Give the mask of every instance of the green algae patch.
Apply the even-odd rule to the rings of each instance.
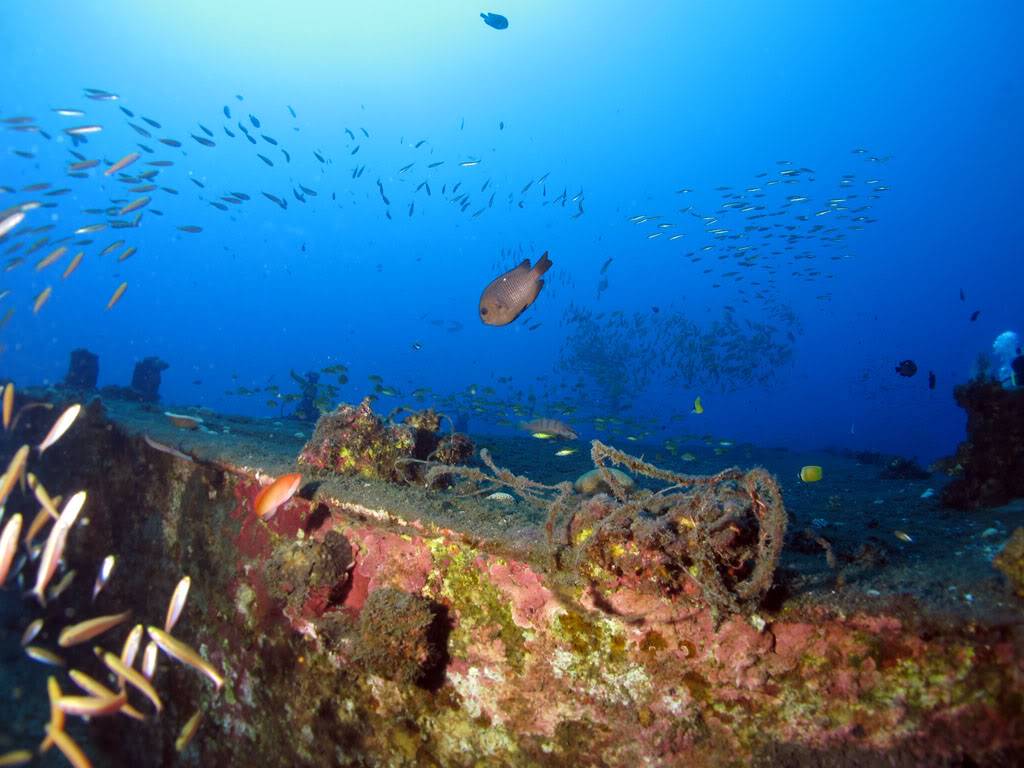
[[[525,643],[526,637],[524,630],[515,623],[508,599],[475,564],[478,552],[468,547],[446,542],[442,538],[427,541],[435,566],[429,577],[426,590],[449,604],[458,619],[449,639],[452,656],[464,655],[471,646],[487,640],[500,641],[507,661],[512,670],[519,674],[523,671],[526,659]]]

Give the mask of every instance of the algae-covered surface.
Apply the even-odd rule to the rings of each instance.
[[[244,419],[173,406],[169,410],[202,418],[200,429],[181,429],[155,407],[107,399],[90,405],[78,426],[32,467],[54,495],[89,489],[88,523],[69,538],[68,567],[81,573],[44,610],[25,603],[18,589],[4,590],[1,643],[9,689],[0,749],[38,746],[49,711],[44,690],[48,673],[72,689],[64,671],[29,661],[18,642],[30,617],[46,619],[36,644],[60,652],[65,663],[104,677],[90,644],[62,650],[55,643],[60,627],[99,613],[132,608],[132,620],[97,641],[118,653],[132,622],[161,623],[174,585],[187,573],[193,582],[177,634],[225,678],[221,691],[194,670],[161,657],[154,680],[165,707],[158,715],[133,691],[130,700],[147,715],[141,724],[120,715],[68,726],[97,765],[434,765],[1001,765],[1024,744],[1024,673],[1021,662],[1024,603],[991,561],[1024,519],[1023,504],[967,513],[945,510],[936,500],[945,478],[883,479],[887,458],[768,450],[745,445],[691,447],[686,461],[634,444],[629,451],[680,473],[710,475],[730,466],[765,468],[778,479],[790,522],[771,590],[754,609],[732,614],[710,609],[701,597],[699,576],[661,573],[642,558],[640,537],[612,542],[610,560],[583,562],[585,569],[571,574],[547,538],[547,511],[518,496],[492,500],[462,484],[445,491],[298,466],[295,460],[314,430],[309,422]],[[594,467],[586,449],[557,458],[551,445],[531,438],[476,438],[500,466],[547,485],[569,480]],[[301,471],[299,493],[266,521],[253,513],[254,496],[272,477]],[[37,441],[52,419],[28,415],[3,448]],[[98,563],[109,552],[119,556],[114,576],[93,605],[90,595]],[[197,709],[205,714],[193,741],[177,751],[179,730]],[[809,463],[825,467],[821,482],[802,483],[798,471]],[[61,764],[52,749],[38,763]]]

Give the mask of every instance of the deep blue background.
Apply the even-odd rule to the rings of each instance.
[[[101,356],[101,383],[126,383],[136,359],[154,353],[168,361],[163,399],[253,414],[269,413],[264,398],[226,397],[224,390],[274,381],[287,389],[289,372],[344,362],[352,372],[341,399],[356,400],[370,390],[365,375],[375,372],[405,392],[423,385],[448,393],[511,374],[518,389],[547,374],[551,383],[565,329],[559,324],[568,303],[593,304],[601,263],[615,257],[601,309],[684,311],[695,320],[716,318],[737,297],[682,257],[677,243],[648,241],[629,215],[674,214],[683,185],[713,210],[719,184],[743,188],[783,157],[833,180],[848,172],[892,187],[870,212],[878,223],[851,235],[827,285],[779,278],[777,299],[792,307],[804,325],[793,358],[768,388],[744,388],[732,394],[662,385],[635,394],[634,412],[659,417],[669,438],[699,393],[707,411],[685,428],[768,445],[865,447],[932,458],[952,451],[964,428],[950,391],[1002,329],[1023,331],[1020,203],[1024,125],[1019,34],[1024,15],[1019,3],[865,2],[846,6],[816,2],[546,3],[537,1],[482,8],[464,3],[248,3],[237,10],[206,2],[9,3],[0,36],[5,76],[0,116],[33,115],[55,140],[3,130],[0,184],[16,188],[42,180],[73,188],[56,209],[32,211],[23,228],[56,220],[53,239],[97,218],[79,212],[136,196],[95,171],[88,180],[63,179],[69,157],[59,131],[77,122],[51,113],[51,107],[80,107],[105,130],[79,151],[113,162],[139,142],[117,106],[157,119],[184,147],[153,154],[177,162],[158,181],[181,191],[177,198],[157,192],[140,228],[99,234],[76,275],[61,282],[63,263],[36,274],[31,266],[46,248],[0,279],[16,316],[0,334],[0,372],[24,384],[61,379],[70,349],[85,345]],[[534,256],[548,249],[556,266],[532,314],[543,326],[482,327],[475,312],[481,287],[517,260],[500,251],[519,247]],[[584,190],[585,215],[539,203],[511,209],[497,202],[547,172],[548,196]],[[286,165],[278,149],[223,136],[225,103],[239,120],[252,112],[293,157]],[[261,189],[286,197],[300,182],[321,194],[283,212],[260,196]],[[465,214],[441,199],[439,187],[460,181],[471,191],[474,204]],[[122,234],[140,250],[122,265],[97,252]],[[206,203],[232,190],[253,198],[224,214]],[[188,138],[200,122],[215,131],[218,147],[205,149]],[[498,33],[478,18],[482,9],[505,13],[511,27]],[[498,192],[495,208],[470,219],[488,196],[476,191],[488,177]],[[892,367],[908,356],[923,369],[914,379],[897,378]],[[118,103],[85,100],[85,86],[120,93]],[[105,302],[121,279],[130,283],[122,303],[105,313]],[[867,169],[854,146],[891,159],[880,168]],[[36,317],[31,300],[48,283],[54,296]],[[0,208],[40,196],[0,193]],[[375,183],[380,177],[392,202],[389,221]],[[199,236],[176,231],[182,223],[204,226]],[[433,197],[412,190],[430,177]],[[932,393],[924,378],[931,368],[939,379]],[[276,161],[271,169],[254,157],[257,150]],[[740,313],[759,320],[756,303]],[[427,177],[426,162],[446,162]]]

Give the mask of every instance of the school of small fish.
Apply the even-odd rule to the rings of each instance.
[[[0,245],[7,260],[1,265],[6,274],[16,270],[38,251],[33,270],[46,277],[49,267],[66,262],[59,280],[44,286],[31,299],[32,314],[38,314],[80,267],[118,252],[114,268],[139,253],[144,243],[133,231],[152,230],[159,237],[203,234],[203,226],[183,219],[194,200],[238,221],[267,215],[256,207],[262,199],[286,214],[292,204],[337,210],[358,204],[363,198],[362,190],[371,178],[384,220],[392,220],[400,208],[406,217],[427,216],[445,206],[476,220],[493,210],[511,212],[533,207],[567,210],[574,219],[583,215],[584,190],[549,189],[549,172],[515,181],[486,173],[488,164],[481,156],[451,156],[427,138],[401,138],[400,151],[406,158],[394,167],[377,148],[375,169],[363,148],[373,145],[373,134],[365,127],[339,127],[334,145],[303,150],[289,149],[283,135],[303,128],[297,112],[291,105],[271,119],[244,112],[240,93],[218,113],[172,131],[161,120],[136,112],[117,94],[106,89],[84,88],[82,98],[95,102],[95,107],[58,107],[46,115],[0,117],[0,125],[11,142],[25,141],[26,149],[13,148],[14,155],[48,168],[36,182],[19,186],[0,185]],[[218,164],[218,153],[247,156],[264,168],[265,179],[259,189],[239,190]],[[113,287],[105,305],[110,311],[123,299],[131,280],[121,280]],[[106,205],[82,207],[76,201],[98,193],[106,197]],[[509,22],[498,14],[485,14],[486,23],[502,30]],[[16,308],[12,307],[0,318],[0,328],[11,320]],[[343,169],[342,157],[362,159]],[[109,231],[113,239],[101,239]]]
[[[116,635],[129,624],[133,610],[102,613],[93,608],[115,571],[116,555],[108,554],[99,561],[89,606],[63,605],[62,616],[72,617],[80,611],[87,617],[52,626],[42,616],[29,620],[20,639],[26,658],[55,669],[46,681],[51,713],[37,750],[19,749],[0,754],[0,765],[22,765],[55,747],[74,768],[87,768],[92,762],[65,729],[66,716],[87,718],[123,715],[141,722],[160,715],[164,707],[156,686],[158,652],[208,678],[218,692],[225,681],[221,673],[188,644],[171,634],[185,610],[191,579],[184,575],[171,595],[162,628],[137,622],[120,642]],[[83,514],[103,514],[99,509],[89,510],[88,491],[81,490],[66,496],[51,496],[34,470],[44,451],[56,450],[63,436],[75,427],[83,408],[73,403],[56,418],[42,441],[34,448],[24,444],[12,455],[0,480],[0,588],[14,583],[23,592],[31,579],[32,587],[26,594],[43,608],[59,601],[77,574],[65,564],[64,553],[77,528],[86,523]],[[83,644],[111,642],[113,650],[94,644],[96,670],[91,674],[83,669],[68,669],[62,652]],[[3,429],[10,434],[16,426],[20,413],[14,413],[14,383],[6,384],[3,394]],[[177,751],[183,750],[199,728],[201,709],[184,723],[175,744]],[[149,702],[152,715],[132,704],[139,696]],[[145,633],[149,640],[138,668],[135,663]],[[39,506],[26,530],[24,523],[30,517],[33,502]],[[288,499],[280,493],[276,501],[280,505]],[[59,679],[66,672],[68,682]]]

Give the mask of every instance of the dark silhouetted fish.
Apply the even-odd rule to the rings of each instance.
[[[914,376],[918,369],[918,367],[915,362],[909,359],[907,359],[902,361],[896,366],[895,371],[900,375],[908,378]]]
[[[518,266],[495,279],[485,289],[479,301],[479,314],[483,323],[496,326],[503,326],[512,322],[535,301],[544,285],[542,277],[552,265],[546,251],[531,269],[529,258],[524,260]]]
[[[488,26],[498,30],[503,30],[507,28],[509,24],[507,18],[502,15],[495,13],[489,12],[487,13],[481,13],[480,16]]]

